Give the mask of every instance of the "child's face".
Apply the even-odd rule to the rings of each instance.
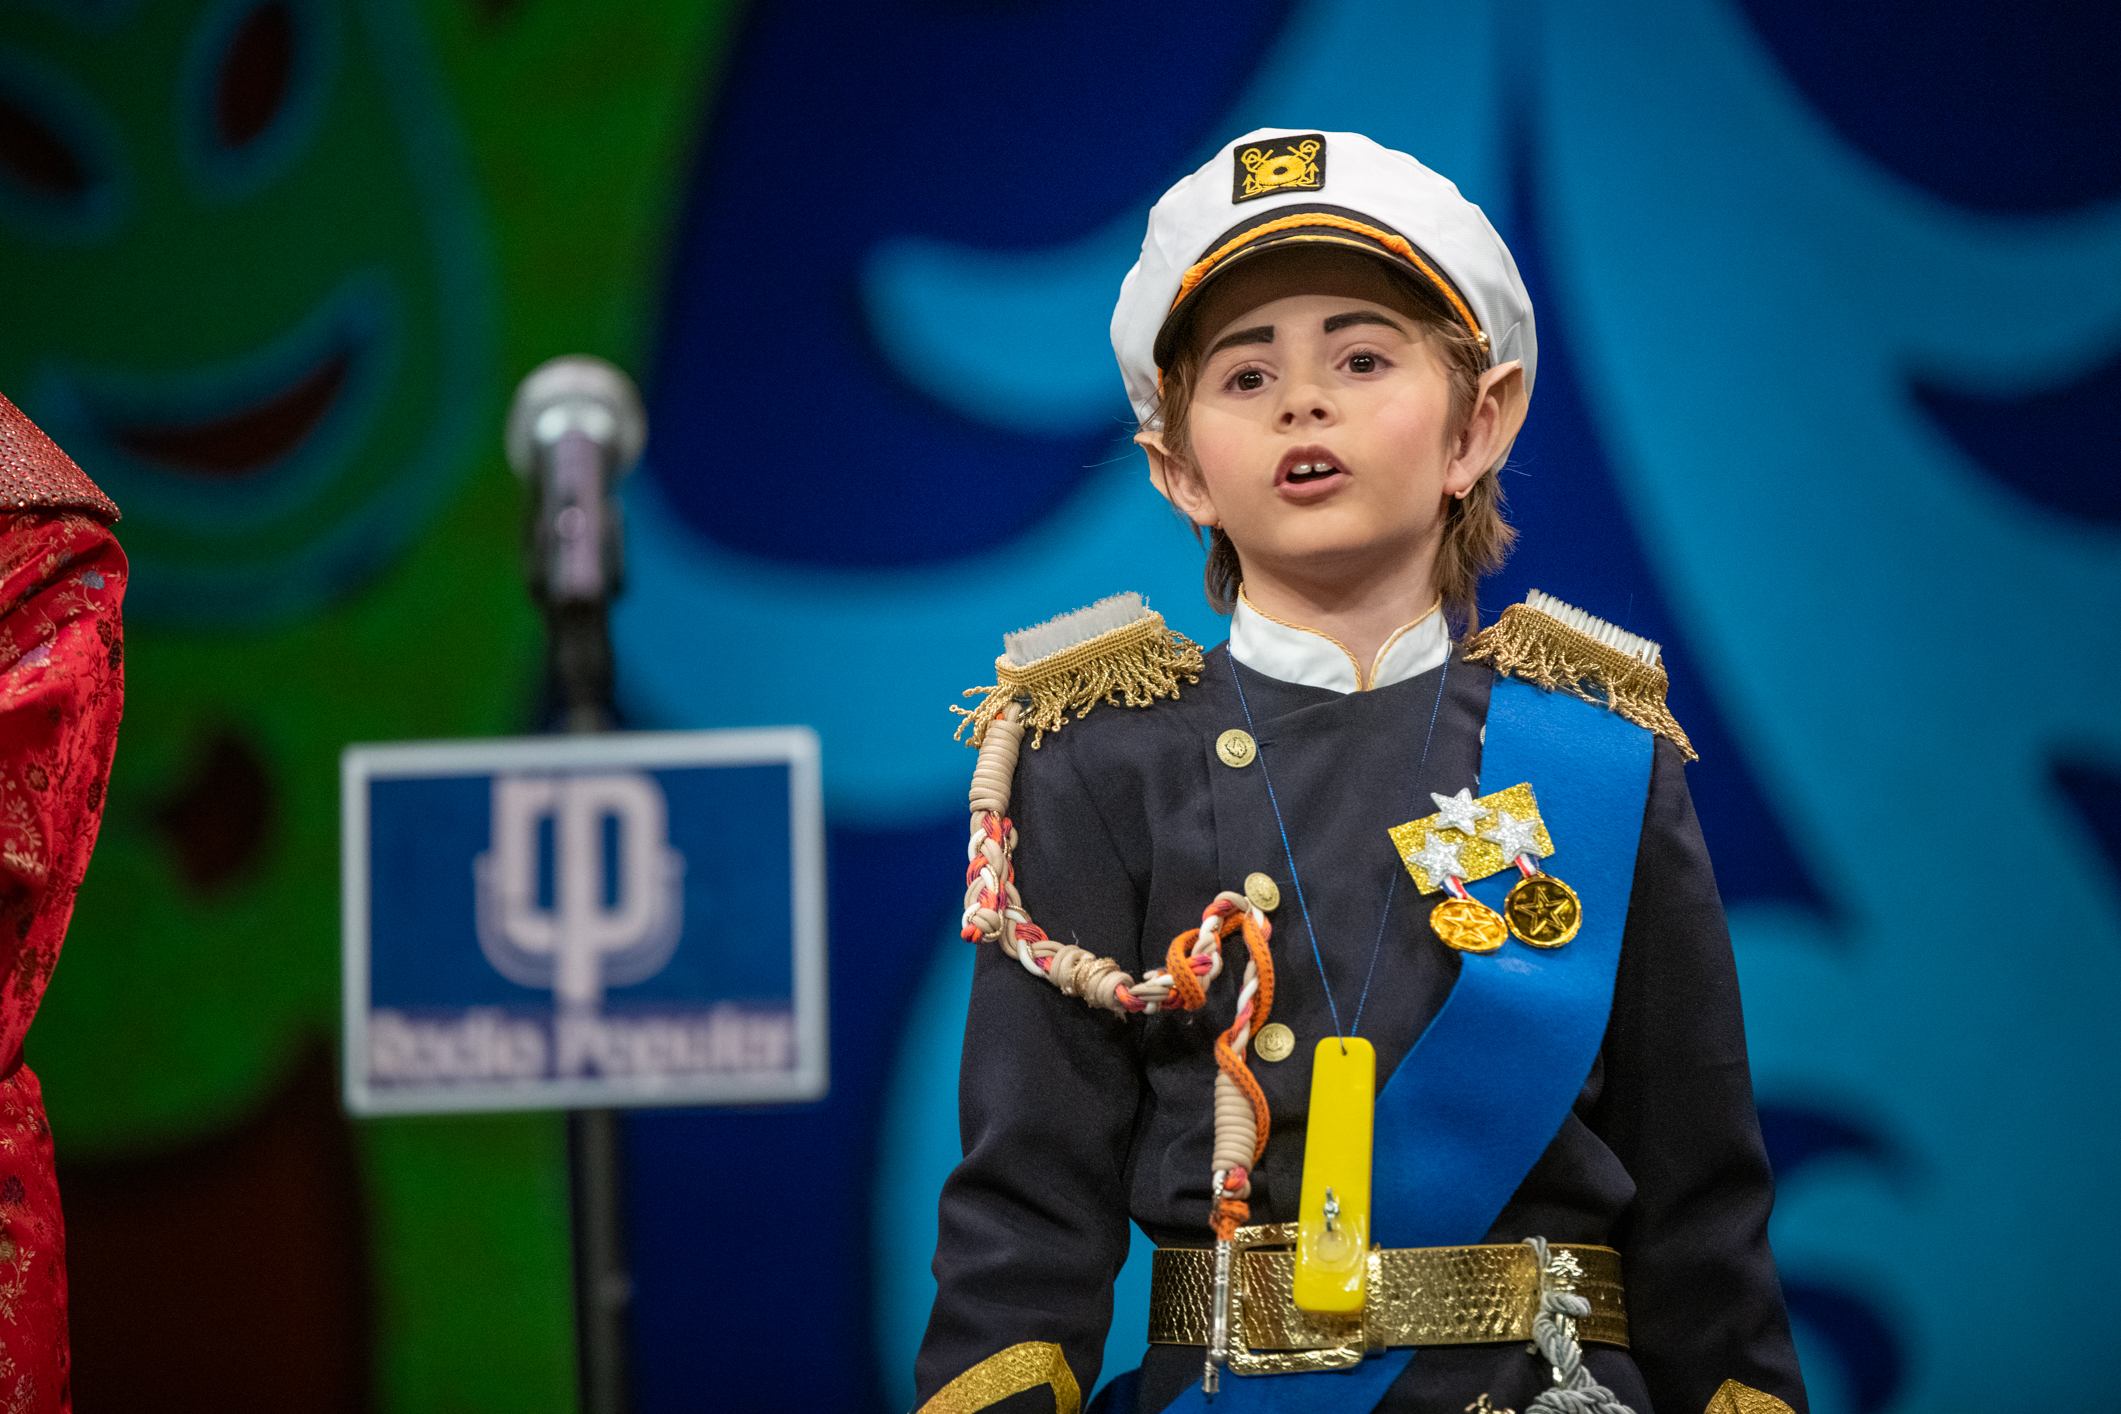
[[[1203,360],[1189,417],[1192,474],[1166,475],[1167,494],[1198,523],[1219,526],[1233,541],[1248,574],[1359,579],[1435,550],[1449,498],[1469,489],[1487,463],[1473,464],[1463,436],[1453,436],[1449,376],[1389,275],[1364,257],[1263,259],[1255,270],[1231,270],[1200,311]]]

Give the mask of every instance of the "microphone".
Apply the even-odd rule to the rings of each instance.
[[[549,677],[568,731],[594,731],[610,727],[613,669],[605,609],[623,584],[622,528],[615,488],[632,471],[646,441],[646,418],[634,383],[616,366],[588,355],[571,355],[548,360],[519,384],[507,421],[505,442],[511,466],[531,485],[532,497],[527,569],[531,593],[547,614]]]
[[[600,601],[616,596],[621,582],[620,516],[613,492],[636,463],[646,439],[646,419],[635,386],[623,371],[603,360],[582,354],[549,359],[519,384],[508,418],[506,444],[511,466],[531,484],[535,495],[532,588],[549,603]]]

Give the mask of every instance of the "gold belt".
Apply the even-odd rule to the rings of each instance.
[[[1359,1315],[1331,1316],[1301,1311],[1292,1301],[1296,1224],[1243,1227],[1236,1234],[1230,1368],[1237,1374],[1258,1374],[1336,1368],[1359,1362],[1365,1351],[1389,1347],[1494,1343],[1530,1340],[1539,1304],[1539,1277],[1533,1252],[1521,1244],[1373,1250],[1369,1256],[1367,1308]],[[1214,1256],[1211,1250],[1159,1247],[1154,1256],[1148,1339],[1154,1343],[1205,1345],[1208,1341]],[[1570,1289],[1590,1302],[1590,1314],[1577,1322],[1578,1338],[1625,1347],[1628,1343],[1620,1254],[1603,1246],[1551,1244],[1551,1258],[1571,1257],[1582,1275],[1570,1278]]]

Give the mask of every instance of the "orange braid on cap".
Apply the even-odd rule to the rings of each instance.
[[[1271,220],[1239,234],[1197,262],[1185,272],[1171,306],[1174,311],[1218,264],[1245,246],[1267,235],[1310,228],[1323,228],[1343,230],[1372,240],[1417,269],[1447,302],[1467,329],[1486,346],[1487,336],[1460,292],[1403,236],[1366,223],[1324,212],[1303,212]]]

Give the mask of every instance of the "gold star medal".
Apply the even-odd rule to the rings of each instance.
[[[1440,939],[1456,950],[1480,953],[1496,951],[1510,935],[1534,947],[1555,948],[1570,942],[1581,926],[1581,900],[1564,882],[1543,871],[1541,861],[1556,852],[1528,782],[1476,799],[1467,788],[1453,796],[1431,793],[1438,813],[1393,828],[1389,833],[1405,865],[1423,893],[1442,891],[1448,895],[1431,913],[1431,924]],[[1508,894],[1501,915],[1469,896],[1464,886],[1514,866],[1524,875]]]
[[[1541,861],[1552,852],[1552,843],[1533,801],[1528,814],[1520,817],[1499,806],[1495,823],[1482,832],[1482,838],[1492,843],[1523,875],[1506,896],[1503,915],[1512,934],[1530,946],[1550,949],[1563,946],[1575,937],[1582,923],[1581,899],[1565,882],[1543,871]],[[1530,787],[1522,787],[1529,798]]]

